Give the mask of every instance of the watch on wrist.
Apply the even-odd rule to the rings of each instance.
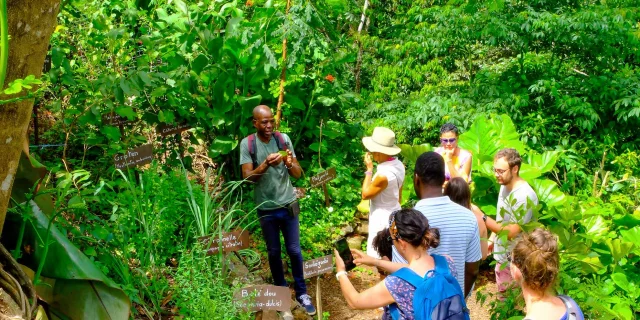
[[[487,215],[485,213],[482,217],[482,219],[486,224],[487,219]]]
[[[343,275],[347,275],[347,272],[345,271],[340,271],[336,273],[336,279],[339,281],[340,276]]]

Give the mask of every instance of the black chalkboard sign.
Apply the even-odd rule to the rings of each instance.
[[[133,149],[127,150],[125,154],[118,154],[114,156],[114,161],[116,169],[125,169],[138,166],[144,165],[152,162],[153,158],[153,148],[151,144],[146,144]]]
[[[334,168],[329,168],[329,169],[317,175],[311,177],[310,180],[311,187],[314,187],[319,186],[328,182],[336,178],[336,169]]]
[[[191,129],[191,126],[185,123],[170,125],[164,124],[159,124],[156,129],[157,133],[164,137],[165,136],[176,134],[181,132],[187,130]]]

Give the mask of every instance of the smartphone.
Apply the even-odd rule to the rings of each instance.
[[[349,271],[355,268],[356,266],[354,262],[353,263],[354,259],[348,244],[346,238],[341,238],[335,242],[335,246],[340,256],[343,260],[345,264],[346,270],[347,271]]]

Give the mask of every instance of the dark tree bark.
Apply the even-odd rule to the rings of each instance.
[[[8,32],[10,36],[8,64],[5,86],[15,79],[21,79],[33,74],[40,78],[50,39],[56,25],[56,20],[59,10],[60,0],[8,0]],[[0,105],[0,158],[0,234],[4,223],[8,204],[10,200],[12,187],[21,154],[27,144],[26,134],[33,106],[34,100],[28,99],[17,102]],[[0,95],[0,100],[17,97]],[[25,96],[28,92],[23,91],[16,96]]]

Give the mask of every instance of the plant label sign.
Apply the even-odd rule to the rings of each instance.
[[[311,177],[310,179],[311,187],[314,187],[322,185],[336,178],[336,172],[335,168],[329,168],[329,169],[317,175]]]
[[[288,287],[284,287],[269,285],[257,285],[240,289],[234,293],[234,303],[237,308],[247,311],[273,310],[282,311],[289,311],[291,307],[291,293]]]
[[[243,249],[249,248],[249,232],[245,230],[242,231],[238,231],[226,233],[223,233],[221,238],[217,235],[201,237],[199,240],[206,245],[210,243],[210,247],[207,251],[207,255],[211,255],[218,254],[221,246],[224,253],[236,251]]]
[[[183,131],[191,129],[191,126],[185,123],[181,123],[179,124],[170,125],[166,124],[159,124],[156,129],[156,132],[162,136],[163,137],[180,133]]]
[[[125,154],[118,154],[114,156],[115,167],[118,169],[125,169],[138,166],[144,165],[150,163],[153,159],[153,149],[151,144],[146,144],[133,149],[127,150]]]
[[[119,116],[121,115],[114,113],[116,112],[110,112],[112,113],[103,114],[102,117],[102,123],[114,126],[118,126],[130,123],[131,122],[127,117]]]
[[[333,255],[328,255],[323,257],[306,261],[304,261],[303,268],[303,274],[305,279],[320,275],[326,273],[333,272]]]

